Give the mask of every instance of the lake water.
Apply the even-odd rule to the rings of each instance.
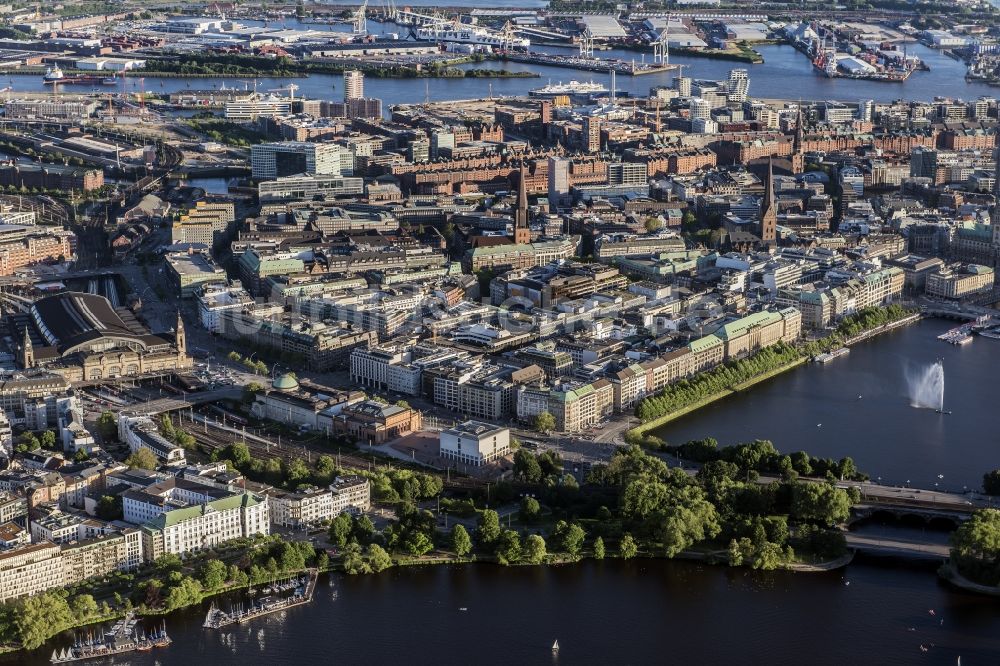
[[[726,445],[758,438],[769,439],[782,451],[804,450],[819,457],[852,456],[860,469],[885,482],[931,488],[938,482],[943,489],[979,488],[984,472],[1000,467],[1000,431],[990,413],[992,400],[989,396],[1000,372],[1000,341],[978,337],[970,344],[958,347],[935,339],[938,334],[957,324],[940,320],[926,320],[852,347],[850,354],[826,364],[808,364],[756,386],[745,393],[711,404],[655,432],[673,444],[710,435]],[[907,373],[931,364],[940,357],[944,363],[946,409],[954,413],[946,415],[911,407]]]
[[[960,655],[965,666],[1000,664],[1000,607],[994,599],[957,592],[936,578],[932,570],[871,561],[854,564],[841,571],[821,574],[765,573],[659,560],[586,562],[571,566],[502,568],[490,565],[476,565],[391,569],[378,575],[358,577],[335,575],[321,581],[312,604],[223,632],[202,629],[203,608],[174,614],[166,622],[174,643],[170,648],[114,660],[138,666],[185,664],[501,664],[791,664],[954,664]],[[70,637],[61,637],[30,655],[0,657],[0,664],[44,665],[53,648],[69,645]],[[561,650],[556,657],[549,647],[558,639]]]

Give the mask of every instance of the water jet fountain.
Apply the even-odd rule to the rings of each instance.
[[[907,381],[911,406],[918,408],[933,409],[940,413],[944,413],[944,376],[943,363],[940,359],[934,363],[915,372],[907,371]]]

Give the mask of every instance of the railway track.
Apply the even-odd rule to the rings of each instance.
[[[264,438],[258,433],[249,433],[245,441],[240,433],[213,427],[211,420],[207,432],[202,424],[195,423],[187,430],[207,452],[220,451],[235,443],[245,443],[252,456],[261,459],[275,458],[288,462],[299,460],[314,461],[318,455],[329,455],[340,460],[340,467],[362,470],[369,470],[380,465],[384,466],[394,461],[374,456],[363,455],[354,450],[337,451],[321,445],[306,443],[286,444],[271,440],[267,443],[259,442],[256,438]],[[445,489],[464,491],[476,490],[486,486],[487,481],[471,477],[453,475],[451,479],[445,482]]]

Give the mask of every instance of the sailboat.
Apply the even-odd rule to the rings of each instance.
[[[559,644],[557,638],[553,643],[552,648],[552,652],[556,654],[559,650]]]

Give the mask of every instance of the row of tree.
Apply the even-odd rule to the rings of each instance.
[[[811,356],[836,349],[843,346],[844,342],[862,333],[902,319],[914,313],[914,311],[897,304],[893,304],[886,306],[875,306],[867,308],[842,318],[833,334],[819,340],[803,343],[801,347],[805,354]]]
[[[675,447],[665,446],[661,448],[685,460],[698,463],[708,463],[714,461],[723,461],[735,464],[742,475],[772,474],[779,475],[786,479],[793,479],[799,476],[824,477],[828,479],[861,481],[868,480],[868,475],[858,470],[851,456],[835,461],[828,458],[816,458],[803,451],[797,451],[790,454],[783,454],[768,440],[757,440],[720,448],[715,438],[702,438]]]
[[[785,343],[780,342],[758,352],[750,357],[736,361],[725,363],[713,369],[670,385],[658,394],[646,397],[640,401],[636,408],[636,416],[643,422],[650,421],[689,406],[727,389],[765,374],[790,363],[801,357],[801,353],[794,347]]]

